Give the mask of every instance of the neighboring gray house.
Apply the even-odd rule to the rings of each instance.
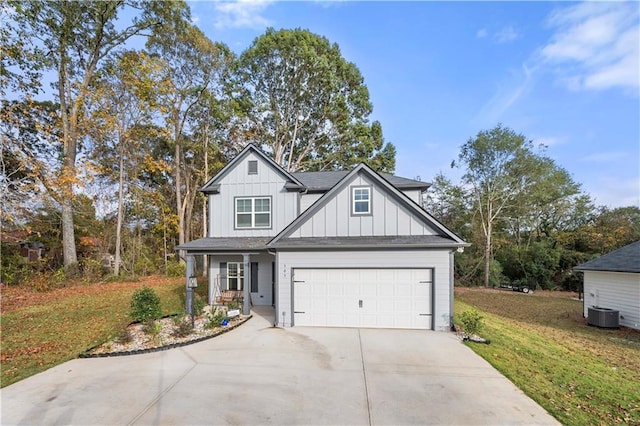
[[[580,265],[573,269],[584,272],[584,299],[583,314],[587,318],[589,307],[597,307],[617,310],[620,314],[619,321],[620,325],[640,330],[640,240]]]
[[[420,206],[422,193],[430,186],[424,182],[378,173],[362,163],[350,171],[289,173],[251,143],[200,190],[209,196],[209,237],[189,242],[178,247],[187,253],[187,277],[193,274],[195,256],[208,255],[209,303],[217,301],[221,294],[237,291],[244,296],[244,312],[249,313],[249,301],[255,305],[274,305],[275,323],[279,326],[327,326],[405,328],[449,330],[453,311],[453,254],[467,244],[436,220]]]

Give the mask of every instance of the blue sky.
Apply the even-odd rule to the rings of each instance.
[[[440,171],[457,183],[461,171],[450,167],[462,144],[482,130],[489,129],[500,123],[533,140],[548,146],[546,153],[571,174],[595,200],[596,205],[621,206],[640,205],[640,3],[505,2],[294,2],[244,1],[235,3],[196,1],[190,3],[194,21],[211,40],[223,42],[239,54],[267,28],[305,28],[338,44],[345,58],[355,64],[363,74],[374,108],[372,118],[381,122],[386,140],[395,144],[397,151],[396,174],[429,181]]]

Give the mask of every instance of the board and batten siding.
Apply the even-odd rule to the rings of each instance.
[[[433,268],[434,272],[433,281],[433,322],[434,330],[441,331],[449,331],[451,310],[450,303],[451,292],[450,283],[450,251],[445,249],[435,249],[433,250],[387,250],[331,251],[278,251],[276,258],[277,279],[276,283],[277,303],[276,309],[277,317],[277,325],[287,327],[292,326],[291,321],[293,310],[293,278],[292,273],[298,268]]]
[[[409,190],[401,190],[404,194],[418,205],[422,205],[422,191],[418,190],[414,190],[413,189]]]
[[[323,193],[313,193],[309,194],[302,194],[300,200],[300,213],[304,212],[305,211],[314,203],[325,194]]]
[[[640,330],[640,273],[630,273],[599,271],[584,271],[584,316],[588,317],[588,308],[593,306],[618,310],[620,313],[620,325]]]
[[[381,189],[362,175],[358,175],[347,185],[321,208],[310,216],[302,225],[290,235],[290,238],[317,237],[341,237],[431,235],[437,234],[434,230],[418,219],[389,194]],[[351,215],[351,189],[355,186],[371,186],[371,201],[372,215]]]
[[[287,191],[284,187],[286,181],[284,177],[273,169],[271,165],[253,153],[249,153],[246,157],[224,176],[219,183],[220,187],[219,193],[209,195],[209,237],[260,237],[275,236],[298,216],[298,193],[294,191]],[[271,196],[271,229],[235,229],[235,197],[250,197]],[[248,161],[258,161],[258,174],[248,174]]]

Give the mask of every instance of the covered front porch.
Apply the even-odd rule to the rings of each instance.
[[[275,255],[268,252],[265,245],[271,238],[203,238],[176,247],[186,262],[186,312],[192,312],[194,292],[197,281],[197,265],[201,265],[202,275],[207,277],[207,300],[210,305],[222,304],[234,301],[242,302],[242,315],[249,315],[252,306],[275,306]],[[199,257],[202,261],[198,262]]]

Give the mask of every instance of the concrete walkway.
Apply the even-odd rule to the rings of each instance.
[[[1,390],[1,425],[23,424],[36,425],[211,424],[328,424],[332,425],[401,424],[476,424],[507,425],[558,424],[554,419],[488,364],[449,333],[402,330],[306,328],[279,329],[271,327],[272,310],[257,309],[253,318],[234,331],[207,341],[180,348],[149,354],[97,359],[76,359],[14,384]]]

